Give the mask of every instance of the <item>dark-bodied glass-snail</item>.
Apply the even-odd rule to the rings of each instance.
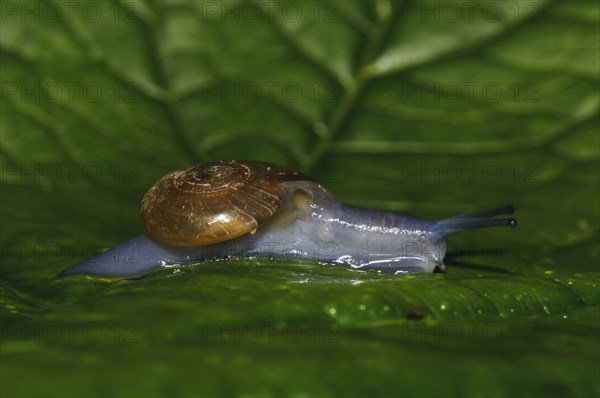
[[[63,271],[60,276],[79,274],[113,278],[139,277],[157,269],[219,259],[255,258],[306,259],[361,270],[375,269],[382,272],[401,273],[430,272],[443,269],[447,234],[466,229],[499,226],[516,226],[516,219],[491,219],[495,216],[514,213],[512,206],[460,215],[438,221],[430,221],[398,213],[360,208],[340,202],[322,186],[297,171],[271,163],[251,161],[230,161],[201,164],[170,173],[159,180],[143,197],[141,212],[146,234],[136,237],[106,252],[81,262]]]

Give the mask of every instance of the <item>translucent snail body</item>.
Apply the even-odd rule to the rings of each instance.
[[[81,262],[63,271],[60,276],[80,274],[117,278],[139,277],[161,268],[222,259],[261,257],[287,259],[302,259],[333,264],[359,270],[375,269],[382,272],[397,273],[431,272],[446,269],[443,260],[446,250],[446,235],[465,229],[498,226],[516,226],[515,219],[491,219],[497,215],[513,213],[512,206],[457,216],[439,221],[429,221],[398,213],[364,209],[346,204],[336,199],[323,187],[298,172],[274,164],[259,162],[217,162],[198,165],[171,173],[159,180],[142,199],[142,218],[145,228],[145,233],[93,258]]]

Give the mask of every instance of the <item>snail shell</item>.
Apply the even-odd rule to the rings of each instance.
[[[141,215],[147,235],[160,242],[174,246],[208,245],[232,239],[248,233],[252,233],[278,210],[281,204],[280,183],[295,180],[309,180],[306,176],[294,170],[271,163],[246,161],[240,162],[224,162],[204,163],[170,173],[162,178],[148,190],[142,200]]]

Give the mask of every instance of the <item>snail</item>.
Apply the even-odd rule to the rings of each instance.
[[[271,163],[251,161],[222,161],[200,164],[167,174],[152,186],[142,199],[141,212],[145,233],[107,251],[64,270],[59,276],[80,274],[111,278],[136,278],[161,268],[222,259],[235,259],[261,257],[283,259],[305,259],[342,266],[357,270],[373,269],[381,272],[404,273],[443,271],[447,235],[465,229],[500,226],[517,226],[514,218],[496,219],[491,217],[515,212],[512,206],[459,215],[438,221],[430,221],[394,212],[380,211],[351,206],[337,199],[322,186],[297,171]]]

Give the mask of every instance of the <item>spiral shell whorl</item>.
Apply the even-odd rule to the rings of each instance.
[[[216,162],[196,165],[186,169],[173,172],[163,177],[147,192],[142,201],[141,213],[147,235],[161,242],[176,246],[207,245],[231,239],[255,231],[258,226],[274,214],[281,203],[279,184],[286,181],[309,179],[298,172],[274,164],[259,162]]]

